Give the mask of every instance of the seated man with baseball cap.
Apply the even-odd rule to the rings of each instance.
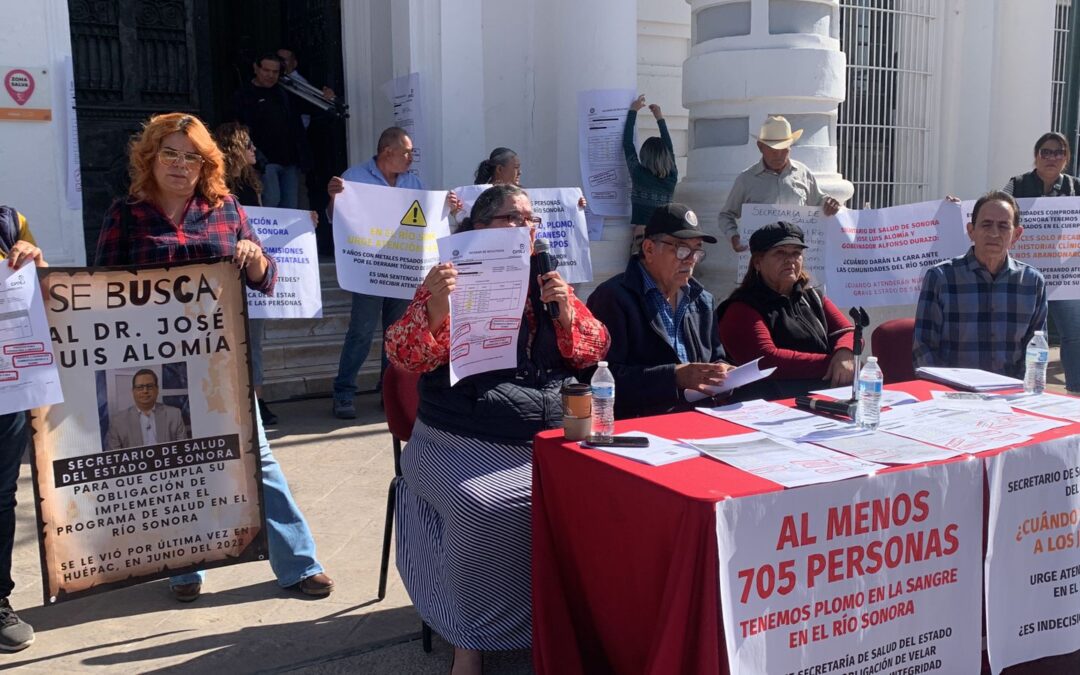
[[[841,311],[819,291],[811,286],[809,275],[803,270],[804,233],[796,224],[777,222],[760,227],[749,239],[751,258],[745,278],[718,309],[720,335],[734,364],[742,364],[762,357],[760,368],[777,367],[776,371],[767,379],[753,383],[740,390],[740,398],[780,399],[805,394],[813,390],[852,384],[854,374],[853,327]]]
[[[616,381],[615,417],[620,418],[659,414],[693,407],[684,399],[683,390],[705,391],[705,387],[719,385],[731,367],[722,361],[724,354],[719,338],[713,307],[713,296],[692,278],[694,267],[706,257],[705,243],[716,243],[716,238],[703,232],[695,213],[683,204],[672,203],[655,209],[646,226],[640,252],[631,258],[624,272],[605,281],[590,296],[587,306],[607,327],[612,340],[607,359]]]
[[[746,245],[741,242],[737,222],[744,204],[793,205],[821,206],[825,216],[833,216],[842,205],[839,201],[821,191],[813,174],[807,166],[790,158],[791,147],[802,135],[802,129],[792,131],[789,121],[781,116],[768,116],[757,137],[757,146],[762,156],[761,160],[745,170],[737,177],[728,195],[724,208],[719,214],[719,223],[722,231],[731,241],[732,248],[736,251],[746,251]]]

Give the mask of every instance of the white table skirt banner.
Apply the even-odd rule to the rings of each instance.
[[[986,460],[989,497],[987,548],[985,560],[985,597],[988,650],[992,669],[996,674],[1008,666],[1048,656],[1072,652],[1080,647],[1080,437],[1072,436],[1009,450]]]
[[[960,460],[950,463],[720,501],[717,506],[721,601],[724,633],[731,674],[815,672],[895,672],[908,668],[924,668],[909,672],[978,673],[981,655],[980,589],[981,585],[983,476],[981,462]]]

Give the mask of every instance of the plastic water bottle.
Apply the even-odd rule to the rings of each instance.
[[[1028,394],[1042,394],[1045,388],[1047,367],[1049,356],[1049,350],[1044,331],[1035,331],[1033,336],[1026,348],[1026,366],[1024,380],[1024,391]]]
[[[615,381],[606,361],[598,361],[598,367],[590,382],[592,393],[592,435],[596,440],[605,441],[610,441],[614,431]]]
[[[856,416],[858,425],[863,429],[874,430],[878,427],[880,417],[883,376],[876,357],[870,356],[859,373],[858,380],[858,400]]]

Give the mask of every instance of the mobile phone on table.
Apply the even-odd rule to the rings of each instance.
[[[642,448],[650,446],[648,437],[642,436],[614,436],[609,440],[599,440],[594,437],[590,437],[581,443],[583,447],[591,447],[600,448],[605,447],[628,448]]]

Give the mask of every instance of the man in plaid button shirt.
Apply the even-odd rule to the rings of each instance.
[[[1038,270],[1011,257],[1008,252],[1022,234],[1017,203],[1006,192],[994,191],[980,198],[975,204],[967,231],[973,245],[965,255],[942,262],[928,270],[924,278],[917,309],[913,345],[914,366],[935,366],[977,368],[1017,378],[1023,377],[1026,346],[1036,330],[1046,330],[1047,298],[1044,278]]]

